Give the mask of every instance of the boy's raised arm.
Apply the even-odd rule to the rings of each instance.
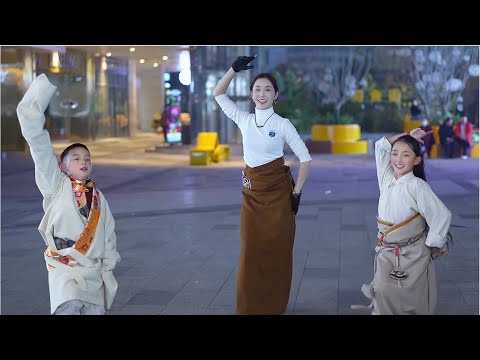
[[[61,179],[62,174],[52,148],[49,133],[44,129],[45,119],[44,113],[57,87],[50,83],[47,77],[43,73],[35,78],[17,107],[17,112],[22,134],[28,143],[33,160],[35,164],[35,175],[37,184],[43,196],[52,194],[56,189]]]

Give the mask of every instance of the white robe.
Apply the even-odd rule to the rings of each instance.
[[[73,266],[65,265],[46,256],[45,260],[47,264],[50,295],[51,314],[53,314],[58,306],[68,300],[76,299],[104,306],[109,309],[116,294],[118,285],[112,271],[120,260],[120,256],[116,249],[115,222],[108,204],[102,193],[98,191],[100,210],[100,217],[92,243],[86,254],[82,254],[72,247],[61,250],[57,250],[55,246],[54,237],[77,241],[88,219],[81,215],[76,202],[69,177],[60,171],[58,162],[51,145],[49,133],[44,128],[45,118],[44,113],[56,89],[43,73],[33,81],[17,108],[17,113],[22,133],[28,144],[35,166],[35,177],[37,185],[43,197],[43,208],[45,213],[38,228],[47,246],[61,255],[69,255],[74,259]],[[55,268],[49,267],[48,263],[53,264]]]
[[[451,212],[443,203],[432,190],[429,184],[422,179],[418,178],[411,172],[395,180],[394,171],[390,164],[390,154],[392,146],[385,137],[375,142],[375,151],[377,174],[380,191],[380,195],[378,207],[378,216],[383,220],[394,224],[398,224],[419,212],[426,221],[430,229],[426,241],[426,246],[442,248],[447,241],[445,237],[449,230],[451,219]]]
[[[419,212],[423,218],[412,232],[411,236],[417,235],[425,227],[420,225],[427,223],[429,227],[428,234],[412,244],[399,248],[399,262],[401,269],[409,275],[405,280],[399,281],[390,278],[390,272],[394,269],[395,259],[393,248],[376,247],[374,279],[370,284],[362,286],[362,292],[372,300],[373,309],[372,314],[385,315],[417,314],[422,315],[433,314],[436,306],[436,280],[434,268],[430,255],[429,247],[442,247],[445,243],[451,220],[451,213],[434,193],[427,182],[417,177],[411,172],[396,180],[390,162],[391,145],[385,137],[375,143],[375,150],[377,173],[380,190],[380,196],[378,208],[378,217],[382,220],[394,224],[399,224]]]

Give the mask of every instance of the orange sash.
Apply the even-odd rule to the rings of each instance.
[[[77,198],[81,199],[76,201],[79,208],[85,205],[85,192],[90,191],[87,187],[91,188],[93,192],[92,197],[92,203],[87,221],[79,237],[74,246],[76,250],[85,255],[90,247],[94,237],[98,223],[100,214],[99,195],[93,182],[91,181],[85,185],[84,185],[78,181],[72,180],[72,188]],[[63,256],[53,250],[49,247],[46,248],[45,255],[61,262],[64,264],[68,265],[69,261],[74,259],[69,255]],[[81,192],[81,197],[76,195]]]

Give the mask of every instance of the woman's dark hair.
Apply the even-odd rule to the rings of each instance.
[[[85,149],[90,153],[90,152],[86,145],[85,145],[81,143],[74,143],[65,148],[62,152],[60,156],[60,162],[62,163],[64,159],[67,155],[69,151],[75,148],[81,147]]]
[[[420,156],[422,157],[422,161],[418,164],[413,166],[413,173],[415,176],[420,178],[427,182],[426,175],[424,167],[424,163],[423,158],[421,154],[420,144],[416,139],[409,135],[405,135],[400,137],[392,144],[392,148],[395,143],[400,141],[405,143],[410,146],[410,147],[414,152],[416,156]]]
[[[256,81],[261,78],[265,78],[269,80],[272,84],[274,88],[275,92],[279,92],[279,90],[276,79],[269,73],[259,73],[259,74],[255,76],[250,85],[250,91],[253,91],[253,87]]]

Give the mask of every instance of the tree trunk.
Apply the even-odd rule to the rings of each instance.
[[[341,99],[343,100],[338,101],[335,105],[335,120],[338,121],[341,113],[341,109],[343,105],[345,102],[345,100]]]

